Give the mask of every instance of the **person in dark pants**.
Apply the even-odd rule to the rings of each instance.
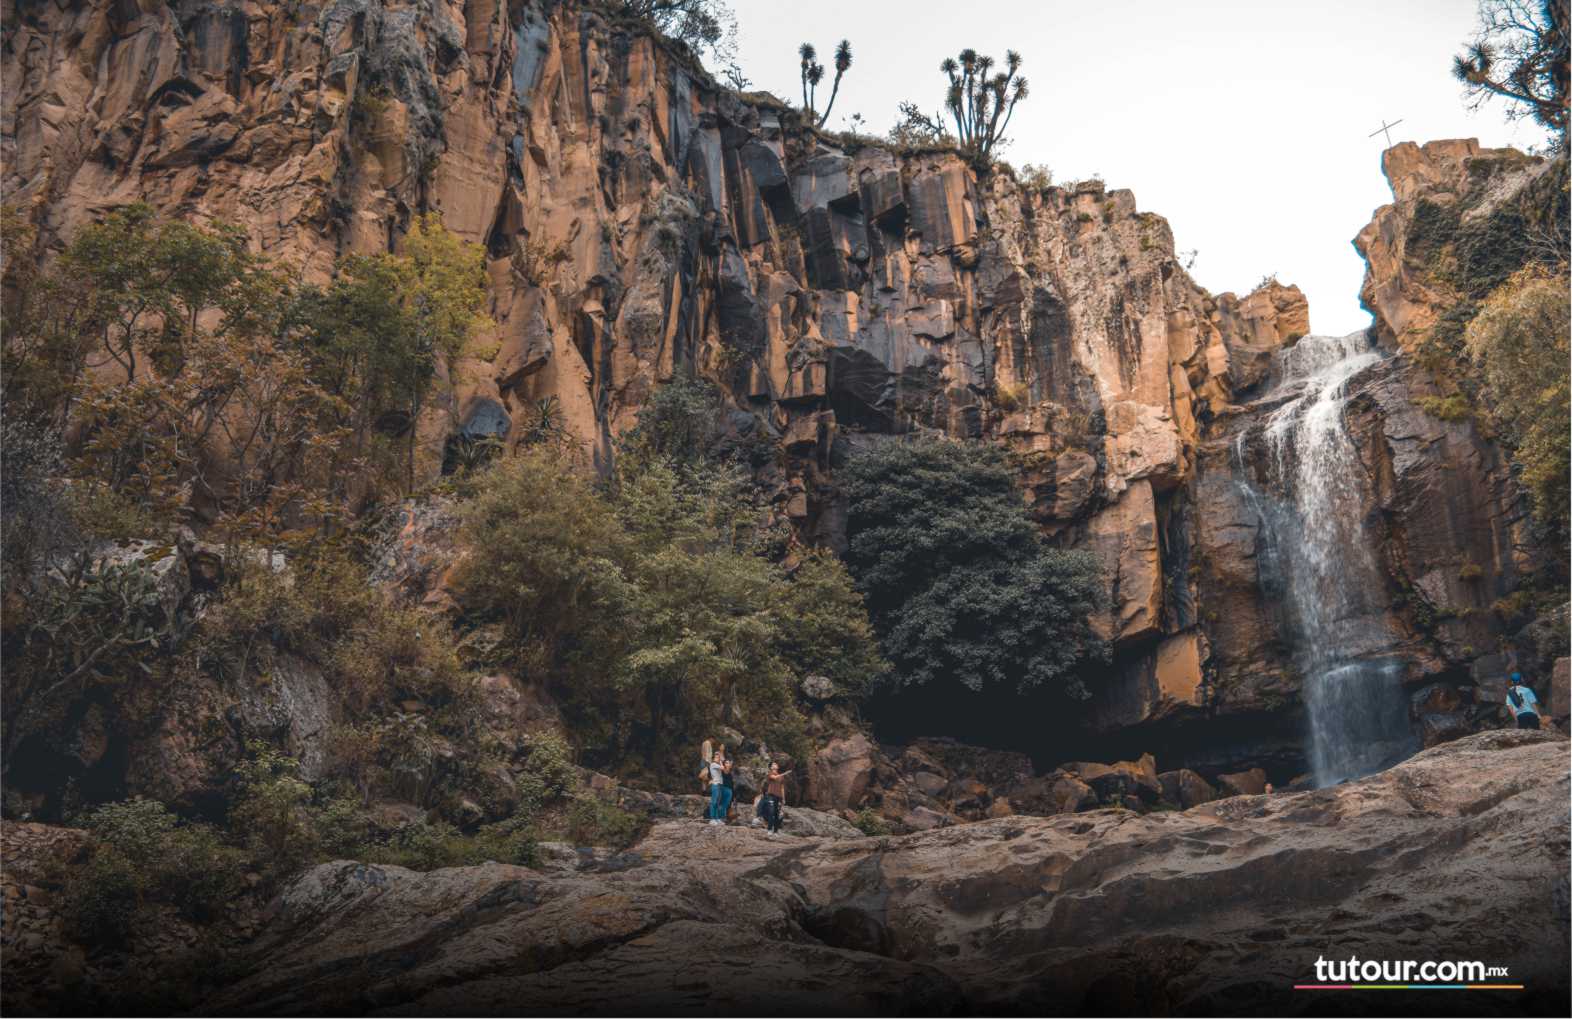
[[[1515,715],[1518,729],[1541,729],[1541,722],[1536,694],[1523,683],[1521,674],[1514,672],[1510,678],[1507,690],[1507,702],[1509,710]]]
[[[776,834],[780,831],[785,793],[785,780],[792,772],[781,772],[779,763],[772,762],[764,784],[764,796],[762,805],[770,836]]]
[[[735,761],[726,753],[723,745],[720,752],[723,760],[721,802],[719,816],[724,823],[729,823],[731,819],[731,810],[735,794],[733,770]]]

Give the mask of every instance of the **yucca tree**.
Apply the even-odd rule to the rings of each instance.
[[[945,104],[956,124],[960,144],[981,160],[987,161],[1002,140],[1017,103],[1028,96],[1028,82],[1018,74],[1023,58],[1014,50],[1007,51],[1004,70],[994,73],[995,59],[967,47],[954,58],[946,58],[939,68],[950,80]]]
[[[816,49],[811,43],[803,42],[799,48],[801,81],[803,92],[803,107],[806,114],[813,120],[814,126],[822,128],[827,122],[837,96],[840,81],[853,62],[849,40],[842,39],[836,48],[834,57],[835,73],[830,97],[822,114],[815,111],[816,88],[824,76],[825,68],[816,61]]]

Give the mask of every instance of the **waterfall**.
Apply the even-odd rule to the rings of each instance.
[[[1341,337],[1307,336],[1277,356],[1275,387],[1262,401],[1273,408],[1257,430],[1242,432],[1234,444],[1240,486],[1261,520],[1260,572],[1267,596],[1279,596],[1288,621],[1309,720],[1309,758],[1317,786],[1326,786],[1375,771],[1413,751],[1413,737],[1401,685],[1402,663],[1360,657],[1393,643],[1384,618],[1384,578],[1372,552],[1373,541],[1365,529],[1364,470],[1343,421],[1349,382],[1383,358],[1364,331]],[[1256,487],[1246,469],[1248,440],[1259,436],[1265,455],[1263,475],[1284,498],[1278,499]]]

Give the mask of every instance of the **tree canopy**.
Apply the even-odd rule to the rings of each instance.
[[[1025,509],[1002,450],[990,445],[923,439],[877,446],[853,457],[847,464],[849,566],[867,600],[869,613],[901,686],[952,682],[977,692],[989,687],[1017,691],[1056,683],[1076,697],[1087,693],[1075,667],[1102,652],[1087,623],[1099,589],[1096,561],[1088,554],[1047,548]]]

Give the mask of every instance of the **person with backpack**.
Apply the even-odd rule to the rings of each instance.
[[[1513,672],[1509,680],[1506,695],[1508,709],[1515,715],[1518,729],[1541,729],[1541,719],[1536,694],[1523,683],[1521,673]]]
[[[785,792],[785,780],[792,772],[782,772],[778,762],[772,762],[764,784],[764,794],[760,808],[763,813],[768,826],[767,834],[771,836],[778,834],[781,826]]]

